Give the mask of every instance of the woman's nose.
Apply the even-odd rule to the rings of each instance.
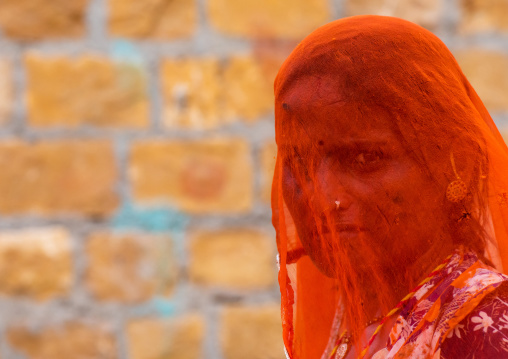
[[[316,176],[317,178],[317,186],[315,195],[319,200],[320,207],[332,210],[344,210],[348,209],[352,202],[351,199],[351,192],[348,188],[345,178],[346,176],[340,174],[339,170],[326,168],[326,166],[320,166],[317,170]]]

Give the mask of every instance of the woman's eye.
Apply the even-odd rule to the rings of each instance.
[[[363,168],[377,164],[382,158],[382,153],[378,152],[379,151],[375,151],[373,152],[364,152],[360,153],[355,157],[353,162],[357,166],[361,168]]]

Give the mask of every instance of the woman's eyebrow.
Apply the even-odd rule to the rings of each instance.
[[[323,144],[329,148],[339,149],[370,148],[374,148],[384,146],[391,141],[387,139],[353,139],[349,140],[341,140],[328,145]]]
[[[283,145],[279,146],[279,150],[283,151],[306,152],[315,147],[332,147],[336,148],[345,147],[363,147],[378,146],[387,144],[389,141],[385,139],[378,139],[374,140],[368,139],[355,139],[353,140],[342,140],[331,142],[321,141],[317,141],[311,145]]]
[[[328,142],[321,140],[316,140],[314,144],[298,145],[291,144],[282,145],[278,146],[279,151],[284,152],[289,152],[301,154],[311,152],[313,148],[317,147],[319,149],[323,148],[344,149],[367,148],[374,148],[384,146],[391,142],[393,142],[393,138],[389,136],[380,136],[379,138],[371,139],[360,138],[350,139],[344,138],[337,140],[333,142]]]

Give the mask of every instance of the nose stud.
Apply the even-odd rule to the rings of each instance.
[[[340,201],[336,200],[335,203],[336,209],[338,210],[340,206]]]

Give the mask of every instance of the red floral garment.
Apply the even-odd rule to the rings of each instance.
[[[508,283],[505,282],[497,289],[485,297],[475,309],[450,331],[443,343],[441,349],[441,359],[448,359],[461,358],[465,359],[500,358],[508,358]]]
[[[418,290],[411,299],[402,309],[390,334],[387,347],[374,355],[375,359],[408,358],[428,358],[437,359],[442,357],[446,359],[455,358],[477,358],[504,358],[497,353],[501,347],[501,340],[507,332],[504,320],[508,320],[508,311],[505,288],[508,283],[508,277],[496,271],[482,262],[472,253],[456,253],[438,275],[434,277]],[[455,343],[463,337],[468,339],[469,349],[456,347],[464,344]],[[480,345],[480,349],[472,347],[473,343]],[[493,351],[497,352],[494,356],[489,353]],[[469,351],[464,356],[461,351]],[[456,335],[458,330],[460,338]],[[496,334],[495,338],[490,334]],[[507,317],[502,316],[506,313]]]

